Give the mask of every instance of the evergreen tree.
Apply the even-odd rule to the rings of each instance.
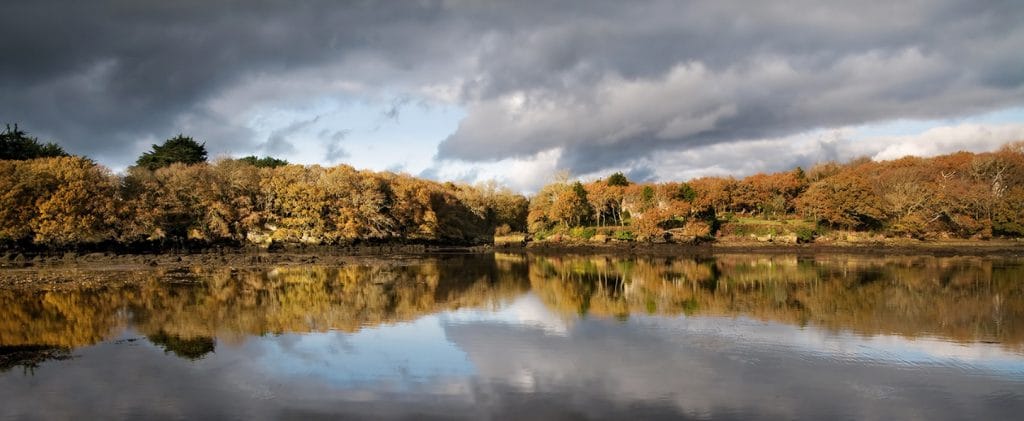
[[[0,160],[24,160],[49,157],[69,156],[60,146],[54,143],[41,143],[35,138],[29,136],[16,125],[13,128],[8,124],[5,129],[0,135]]]
[[[628,186],[630,183],[626,176],[620,172],[616,172],[610,176],[607,181],[607,186]]]
[[[178,136],[167,140],[161,145],[152,145],[152,150],[141,155],[136,162],[136,165],[153,170],[168,166],[174,163],[194,164],[206,161],[207,155],[205,147],[205,143],[201,144],[191,138],[179,134]]]
[[[288,165],[288,161],[267,156],[268,157],[259,158],[253,155],[239,158],[238,161],[261,168],[274,168],[286,165]]]

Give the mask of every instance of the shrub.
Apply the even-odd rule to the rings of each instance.
[[[594,236],[597,232],[596,228],[590,227],[573,227],[569,232],[570,237],[578,238],[588,240]]]
[[[690,221],[683,226],[683,234],[699,238],[709,238],[713,236],[713,228],[710,223],[703,221]]]
[[[542,241],[549,237],[553,235],[555,233],[551,230],[546,229],[544,230],[539,230],[535,232],[534,233],[533,237],[534,241]]]
[[[795,229],[794,231],[796,235],[798,243],[808,243],[813,241],[817,234],[813,228],[803,226]]]
[[[634,234],[630,231],[622,230],[618,230],[613,234],[613,238],[617,240],[629,241],[633,241],[635,238]]]
[[[507,224],[502,224],[495,228],[494,236],[503,236],[508,235],[512,233],[512,228]]]

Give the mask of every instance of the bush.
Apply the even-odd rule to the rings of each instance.
[[[613,239],[617,240],[628,241],[633,241],[635,238],[634,234],[630,231],[622,230],[617,230],[613,235]]]
[[[512,228],[507,224],[502,224],[496,228],[495,229],[494,235],[497,236],[503,236],[508,235],[512,233]]]
[[[796,235],[798,243],[806,243],[813,242],[817,234],[813,228],[803,226],[795,229],[794,231]]]
[[[551,230],[546,229],[542,230],[539,230],[534,233],[533,237],[534,241],[542,241],[549,237],[553,235],[555,233]]]
[[[709,238],[713,237],[713,225],[704,221],[690,221],[683,226],[683,234],[699,238]]]
[[[590,227],[575,227],[569,230],[569,234],[571,237],[576,238],[588,240],[592,238],[597,232],[596,228]]]

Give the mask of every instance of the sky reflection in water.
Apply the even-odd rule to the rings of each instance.
[[[349,283],[361,285],[362,277],[329,276],[305,284],[292,279],[261,292],[275,297],[250,308],[237,303],[244,294],[212,301],[196,300],[220,289],[211,288],[197,295],[160,286],[142,287],[131,299],[150,303],[114,318],[103,312],[87,313],[95,319],[112,320],[102,341],[72,345],[72,359],[44,361],[31,370],[15,365],[0,373],[0,417],[184,417],[297,418],[340,415],[431,418],[589,418],[658,417],[732,419],[823,418],[1011,419],[1024,410],[1024,355],[1016,338],[1022,287],[996,279],[1019,273],[1018,262],[936,261],[938,267],[960,269],[938,273],[976,295],[998,294],[994,307],[971,317],[969,301],[958,317],[978,330],[978,338],[963,338],[961,329],[943,330],[943,319],[924,324],[919,335],[898,334],[908,328],[890,321],[923,316],[920,309],[895,304],[885,307],[898,314],[889,319],[872,307],[852,319],[873,319],[864,325],[838,323],[849,318],[824,316],[815,307],[816,293],[836,293],[824,278],[835,270],[822,261],[809,266],[819,279],[806,286],[799,264],[772,274],[787,286],[784,300],[773,287],[762,285],[751,292],[742,288],[736,261],[714,261],[717,285],[709,297],[707,281],[676,271],[660,278],[687,277],[664,288],[705,288],[679,300],[681,313],[648,296],[638,299],[644,311],[620,312],[641,291],[657,291],[648,270],[678,267],[678,263],[526,259],[503,265],[475,257],[417,265],[401,270],[401,278],[418,279],[408,285],[384,288],[389,301],[379,305],[368,302],[346,316],[364,320],[359,327],[331,327],[307,314],[307,324],[318,329],[298,329],[284,308],[300,289],[327,284],[334,293],[357,294]],[[882,280],[845,285],[870,298],[870,289],[915,288],[912,281],[885,278],[921,265],[916,261],[877,264],[846,273],[883,268]],[[248,311],[276,306],[279,325],[262,319],[263,330],[241,325],[249,317],[204,317],[198,326],[178,322],[205,309]],[[35,311],[36,318],[50,319],[45,330],[60,331],[74,301],[64,294],[23,299],[64,303],[63,319]],[[298,306],[329,314],[354,301],[332,301],[315,288],[312,300],[297,299]],[[824,322],[790,323],[790,316],[771,305],[762,309],[753,296],[800,308],[802,318]],[[181,332],[222,332],[197,358],[188,357],[206,342],[190,342]],[[18,309],[39,307],[9,298],[0,313],[12,321]],[[5,347],[31,338],[0,330]],[[445,280],[446,269],[468,268],[459,281]],[[376,268],[365,279],[377,279],[396,270]],[[574,295],[550,289],[576,283]],[[715,307],[715,300],[726,296],[730,306]],[[51,332],[38,331],[37,338],[52,338]],[[999,320],[997,329],[983,323],[990,319]],[[163,340],[150,340],[156,331],[163,332]],[[964,273],[988,273],[981,280]],[[589,285],[595,272],[601,285]],[[660,289],[661,297],[678,293]]]

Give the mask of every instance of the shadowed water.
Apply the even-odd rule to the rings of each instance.
[[[195,268],[183,271],[105,272],[112,280],[132,276],[130,286],[49,291],[0,290],[0,416],[7,418],[335,418],[339,416],[405,418],[483,418],[902,419],[1012,419],[1024,412],[1024,260],[1003,258],[822,256],[719,256],[712,258],[646,258],[485,254],[366,262],[338,267],[296,266],[268,269]]]

